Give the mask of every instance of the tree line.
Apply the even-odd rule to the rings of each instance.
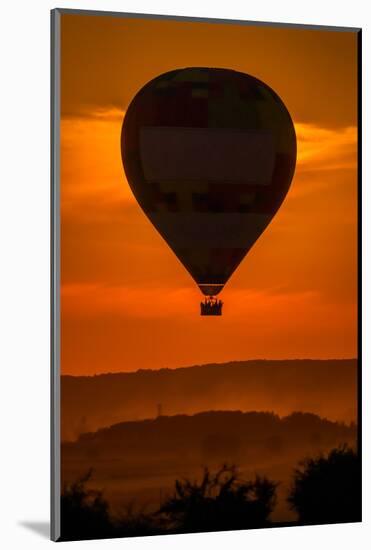
[[[163,534],[235,530],[268,527],[278,525],[270,519],[276,504],[278,482],[259,476],[247,481],[242,478],[237,466],[224,464],[218,471],[212,472],[206,467],[200,481],[187,479],[175,481],[173,494],[164,501],[155,512],[149,513],[135,511],[133,506],[129,506],[117,517],[111,516],[109,506],[102,492],[86,487],[92,474],[91,470],[78,480],[64,487],[61,498],[61,540],[72,540],[139,536]],[[297,516],[296,525],[307,525],[361,521],[361,470],[357,452],[347,446],[341,446],[321,455],[303,460],[293,471],[290,489],[286,500]]]

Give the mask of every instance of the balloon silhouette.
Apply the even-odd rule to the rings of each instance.
[[[141,208],[193,278],[206,298],[201,307],[201,314],[221,314],[222,302],[215,299],[239,264],[271,221],[286,196],[294,173],[296,160],[296,137],[292,120],[284,104],[275,92],[263,82],[249,75],[232,70],[212,68],[186,68],[165,73],[148,82],[136,95],[129,106],[122,125],[121,148],[124,169],[130,186]]]

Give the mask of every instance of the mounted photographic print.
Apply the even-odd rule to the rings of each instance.
[[[360,361],[359,294],[360,71],[361,33],[359,29],[96,12],[59,9],[52,12],[52,540],[74,540],[236,530],[361,521]]]

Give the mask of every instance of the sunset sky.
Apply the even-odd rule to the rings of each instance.
[[[334,32],[235,25],[62,14],[61,227],[61,362],[63,374],[86,374],[179,366],[255,358],[334,358],[357,356],[357,271],[357,38],[355,32]],[[258,77],[275,90],[286,105],[294,121],[298,142],[298,162],[291,189],[278,213],[227,284],[221,296],[225,304],[222,318],[200,317],[199,312],[200,290],[137,205],[123,172],[120,148],[120,132],[125,111],[136,92],[150,79],[172,69],[192,66],[231,68]]]

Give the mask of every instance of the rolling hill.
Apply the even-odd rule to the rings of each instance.
[[[62,440],[74,440],[82,433],[91,431],[123,421],[142,420],[156,417],[159,409],[164,415],[192,414],[209,410],[273,411],[282,417],[298,410],[310,412],[329,419],[348,422],[356,420],[357,402],[357,359],[341,360],[257,360],[205,365],[174,369],[148,370],[91,376],[61,376]]]

